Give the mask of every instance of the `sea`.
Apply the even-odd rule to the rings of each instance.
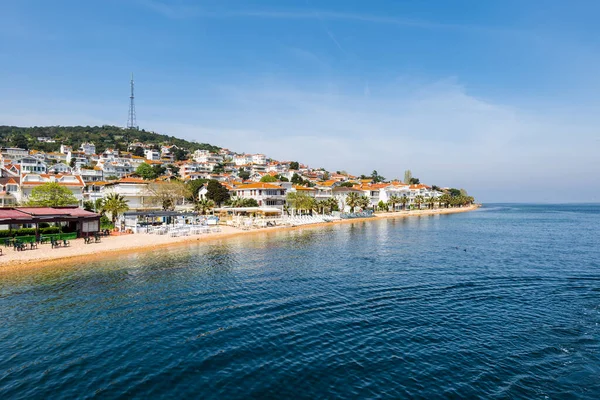
[[[208,243],[177,246],[170,249],[20,271],[0,269],[0,399],[138,399],[185,398],[212,399],[455,398],[600,399],[600,205],[487,204],[475,211],[459,214],[376,220],[252,235]]]

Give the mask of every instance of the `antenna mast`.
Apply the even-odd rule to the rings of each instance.
[[[130,99],[129,112],[127,126],[128,129],[133,129],[137,130],[138,128],[136,118],[135,106],[134,97],[134,83],[133,74],[132,72],[130,84],[131,90]]]

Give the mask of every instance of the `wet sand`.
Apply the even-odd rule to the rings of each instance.
[[[100,260],[104,258],[115,259],[122,255],[156,250],[180,245],[223,240],[234,237],[254,234],[287,230],[313,229],[336,224],[379,220],[389,218],[397,218],[458,213],[472,211],[480,206],[474,205],[469,207],[457,208],[379,213],[375,217],[369,218],[349,219],[325,223],[313,224],[294,227],[283,226],[245,230],[221,225],[222,232],[178,237],[171,237],[167,235],[135,234],[104,237],[100,243],[85,244],[83,239],[71,240],[69,247],[52,248],[50,244],[40,244],[37,249],[16,252],[11,248],[2,247],[3,254],[0,258],[0,273],[22,269],[40,268],[45,266],[80,261],[86,262]]]

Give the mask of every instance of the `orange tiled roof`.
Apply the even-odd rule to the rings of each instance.
[[[256,182],[258,183],[254,183],[243,185],[242,185],[236,188],[239,190],[254,189],[282,189],[282,187],[277,185],[274,185],[269,183],[261,182]]]

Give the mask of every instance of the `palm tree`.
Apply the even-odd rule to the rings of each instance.
[[[435,197],[432,196],[427,199],[427,203],[429,204],[429,208],[432,209],[433,209],[436,201]]]
[[[355,192],[350,192],[346,197],[346,203],[350,208],[350,212],[354,212],[355,207],[359,206],[360,202],[360,196]]]
[[[409,201],[408,197],[405,195],[403,195],[399,200],[399,201],[402,205],[402,206],[406,211],[406,206]]]
[[[421,205],[425,200],[423,196],[419,195],[415,197],[415,203],[416,203],[419,210],[421,209]]]
[[[446,209],[449,206],[452,200],[452,198],[449,194],[445,193],[440,197],[440,201],[444,206]]]
[[[103,199],[101,209],[102,212],[109,212],[111,215],[112,223],[114,225],[119,214],[129,210],[128,201],[121,195],[115,193],[111,193]]]
[[[397,195],[393,195],[389,198],[388,202],[391,206],[392,207],[392,211],[396,211],[396,205],[401,201],[399,197]]]
[[[334,211],[338,211],[339,209],[339,205],[338,200],[332,197],[331,197],[326,200],[328,204],[328,208],[330,211],[330,213]]]
[[[203,198],[194,204],[194,211],[200,212],[203,215],[205,215],[207,211],[208,211],[212,210],[215,206],[215,202],[212,200],[208,200],[210,199]]]
[[[370,198],[365,195],[363,195],[359,197],[359,199],[358,206],[363,210],[367,209],[371,204],[371,202]]]

